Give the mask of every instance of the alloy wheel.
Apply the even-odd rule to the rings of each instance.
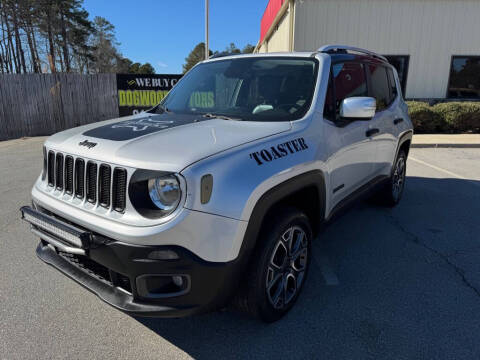
[[[395,168],[392,181],[392,195],[396,202],[399,199],[403,190],[404,185],[405,181],[405,161],[404,157],[400,157],[397,162]]]
[[[308,240],[305,232],[300,226],[292,226],[285,231],[276,244],[272,253],[268,266],[266,280],[266,290],[268,299],[271,305],[276,309],[282,309],[290,303],[300,289],[304,278],[307,264],[308,250]]]

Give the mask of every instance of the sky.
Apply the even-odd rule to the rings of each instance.
[[[91,20],[96,16],[103,16],[115,26],[117,40],[120,44],[119,48],[122,54],[135,62],[150,62],[158,74],[170,74],[181,73],[184,60],[196,44],[205,40],[204,21],[205,15],[204,8],[205,0],[93,0],[84,0],[83,7],[89,12]],[[233,41],[240,50],[248,43],[256,45],[260,35],[260,21],[269,0],[210,0],[209,26],[210,32],[210,49],[222,51]]]

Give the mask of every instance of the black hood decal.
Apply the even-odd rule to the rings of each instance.
[[[184,115],[168,113],[158,114],[153,114],[145,113],[143,117],[122,121],[98,127],[84,132],[83,135],[86,136],[104,139],[116,141],[124,141],[129,140],[170,128],[191,123],[208,120],[210,120],[199,115]]]

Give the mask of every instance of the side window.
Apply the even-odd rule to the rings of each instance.
[[[367,85],[363,64],[346,62],[348,63],[342,63],[334,64],[332,68],[334,80],[335,98],[335,104],[338,113],[341,102],[345,99],[349,97],[368,96]]]
[[[397,88],[393,71],[391,68],[388,68],[387,70],[390,87],[391,99],[392,103],[395,100],[398,95],[398,91]]]
[[[377,111],[381,111],[385,109],[389,106],[391,102],[390,91],[390,84],[387,75],[386,68],[382,66],[370,64],[368,66],[370,73],[371,85],[372,89],[371,90],[372,96],[376,99],[377,105]]]
[[[364,65],[359,63],[345,62],[347,63],[339,63],[332,65],[332,69],[327,92],[324,111],[325,116],[330,119],[334,119],[336,114],[338,114],[341,102],[346,98],[351,97],[368,96],[367,82],[366,79]]]

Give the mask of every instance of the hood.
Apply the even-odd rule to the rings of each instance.
[[[165,171],[178,172],[194,162],[209,156],[252,141],[287,131],[291,129],[291,122],[252,122],[220,119],[216,118],[205,118],[199,115],[185,115],[168,113],[158,114],[141,113],[136,115],[96,123],[71,129],[55,134],[47,139],[46,146],[56,150],[88,158],[128,167]]]

